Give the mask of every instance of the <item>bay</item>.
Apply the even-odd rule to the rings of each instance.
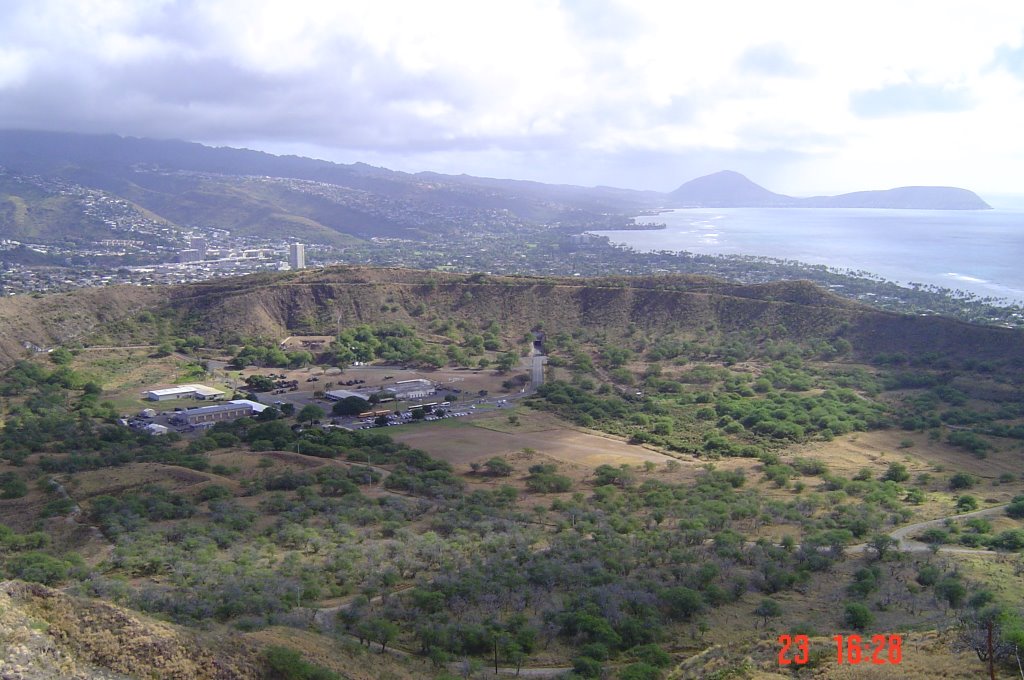
[[[1024,209],[959,211],[869,209],[702,208],[673,210],[656,215],[637,216],[637,224],[666,224],[666,229],[606,231],[593,232],[640,252],[671,251],[710,255],[753,255],[866,272],[900,284],[921,283],[1019,303],[1024,302]]]

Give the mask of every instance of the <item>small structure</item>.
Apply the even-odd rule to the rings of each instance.
[[[139,416],[143,418],[153,418],[158,414],[155,410],[151,408],[147,408],[140,411]]]
[[[165,435],[168,431],[168,427],[161,425],[157,423],[150,423],[145,426],[144,431],[152,435]]]
[[[256,411],[248,400],[236,400],[244,403],[229,403],[196,408],[176,413],[172,418],[175,422],[187,424],[196,427],[210,427],[218,422],[235,420],[252,415]]]
[[[203,385],[197,384],[185,384],[170,388],[151,390],[146,393],[146,399],[153,401],[161,401],[184,398],[192,398],[202,400],[219,400],[224,398],[225,394],[223,391]]]

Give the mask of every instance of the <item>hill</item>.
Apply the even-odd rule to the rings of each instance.
[[[0,130],[0,167],[15,178],[42,178],[115,195],[179,226],[214,225],[236,234],[276,238],[283,233],[308,241],[346,245],[352,238],[389,237],[417,238],[453,230],[472,230],[474,224],[505,222],[508,211],[522,220],[601,223],[605,212],[629,214],[658,204],[662,194],[607,188],[587,188],[429,173],[409,174],[357,163],[348,165],[292,156],[279,156],[245,149],[217,148],[182,141],[127,138],[118,136]],[[0,185],[0,200],[9,195],[12,205],[31,205],[61,195],[61,191],[12,191]],[[10,222],[0,219],[0,237],[26,233],[27,226],[13,232]],[[86,227],[65,226],[64,235],[75,235]]]
[[[376,678],[482,674],[489,665],[542,678],[584,667],[591,677],[752,677],[779,669],[778,633],[799,630],[812,637],[814,677],[849,677],[828,650],[831,633],[882,633],[907,655],[899,677],[976,677],[982,666],[947,627],[952,610],[967,622],[980,605],[1022,601],[1011,552],[1024,551],[1019,457],[1024,401],[1024,333],[876,312],[803,281],[744,286],[697,276],[534,278],[351,267],[252,276],[186,286],[94,291],[1,301],[0,329],[20,322],[7,355],[18,356],[17,332],[49,333],[36,344],[68,343],[70,350],[18,363],[0,375],[5,421],[0,433],[0,568],[6,576],[97,596],[90,601],[21,582],[0,586],[0,630],[15,629],[20,644],[0,647],[0,659],[23,676],[212,677],[250,677],[254,667],[282,662],[298,677]],[[119,421],[146,406],[139,390],[198,379],[228,389],[243,381],[281,406],[205,430],[178,426],[164,436],[150,436]],[[334,411],[328,425],[324,394],[343,380],[370,388],[422,378],[438,384],[446,414],[388,404],[376,422]],[[542,385],[524,373],[539,328],[548,359]],[[269,394],[254,378],[270,373],[297,386]],[[163,419],[191,403],[158,404]],[[345,343],[322,345],[340,330]]]
[[[685,183],[669,194],[673,202],[673,207],[787,207],[793,204],[795,200],[790,197],[774,193],[758,185],[739,173],[731,171],[723,171],[698,178]]]
[[[293,334],[333,334],[340,326],[368,323],[400,322],[425,332],[434,321],[498,322],[511,339],[540,326],[552,332],[588,330],[623,336],[632,327],[651,332],[760,332],[764,338],[846,338],[862,356],[894,352],[917,354],[933,352],[952,357],[985,360],[1024,360],[1024,334],[1010,329],[978,326],[938,317],[921,317],[882,312],[841,298],[805,281],[743,286],[699,276],[614,277],[589,279],[466,275],[398,269],[337,267],[293,273],[265,274],[165,288],[111,287],[38,297],[0,299],[0,357],[9,362],[25,353],[25,342],[46,348],[63,343],[130,344],[155,339],[143,336],[132,321],[145,309],[174,322],[180,335],[195,334],[213,341],[235,343],[246,337],[280,339]]]
[[[669,194],[673,207],[727,207],[850,208],[922,209],[941,210],[968,210],[991,209],[989,205],[974,193],[964,189],[952,187],[919,186],[903,187],[887,190],[861,191],[834,196],[823,196],[800,198],[774,193],[758,185],[739,173],[727,170],[688,181]]]
[[[237,635],[214,646],[201,642],[194,632],[148,618],[106,602],[75,598],[40,584],[6,581],[0,583],[0,628],[8,639],[18,639],[17,645],[0,645],[0,670],[5,678],[24,680],[42,680],[59,677],[68,680],[151,678],[213,680],[224,678],[263,678],[265,672],[256,647]]]
[[[284,236],[312,243],[324,243],[341,247],[376,237],[422,240],[445,235],[473,236],[484,230],[515,231],[529,225],[548,224],[570,232],[626,226],[634,214],[660,207],[874,207],[956,209],[983,209],[989,206],[968,190],[939,187],[908,187],[882,192],[859,192],[836,197],[795,198],[767,191],[736,172],[727,171],[692,180],[670,193],[602,187],[585,187],[424,172],[412,174],[357,163],[348,165],[294,156],[280,156],[244,149],[214,148],[191,142],[49,132],[0,130],[0,237],[44,243],[65,242],[94,243],[103,239],[139,238],[139,223],[150,224],[142,231],[154,246],[170,247],[181,237],[175,233],[198,227],[227,229],[235,236],[275,240]]]

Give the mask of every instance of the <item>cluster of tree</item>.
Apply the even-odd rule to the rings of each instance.
[[[237,352],[232,360],[232,364],[238,367],[254,366],[263,367],[281,367],[298,368],[312,364],[315,359],[314,355],[306,350],[299,350],[285,351],[275,344],[246,344]]]

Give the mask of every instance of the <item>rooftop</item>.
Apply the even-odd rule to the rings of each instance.
[[[198,384],[184,384],[175,387],[153,390],[149,390],[150,393],[161,396],[166,396],[176,394],[196,393],[203,396],[215,396],[224,394],[224,391]]]

